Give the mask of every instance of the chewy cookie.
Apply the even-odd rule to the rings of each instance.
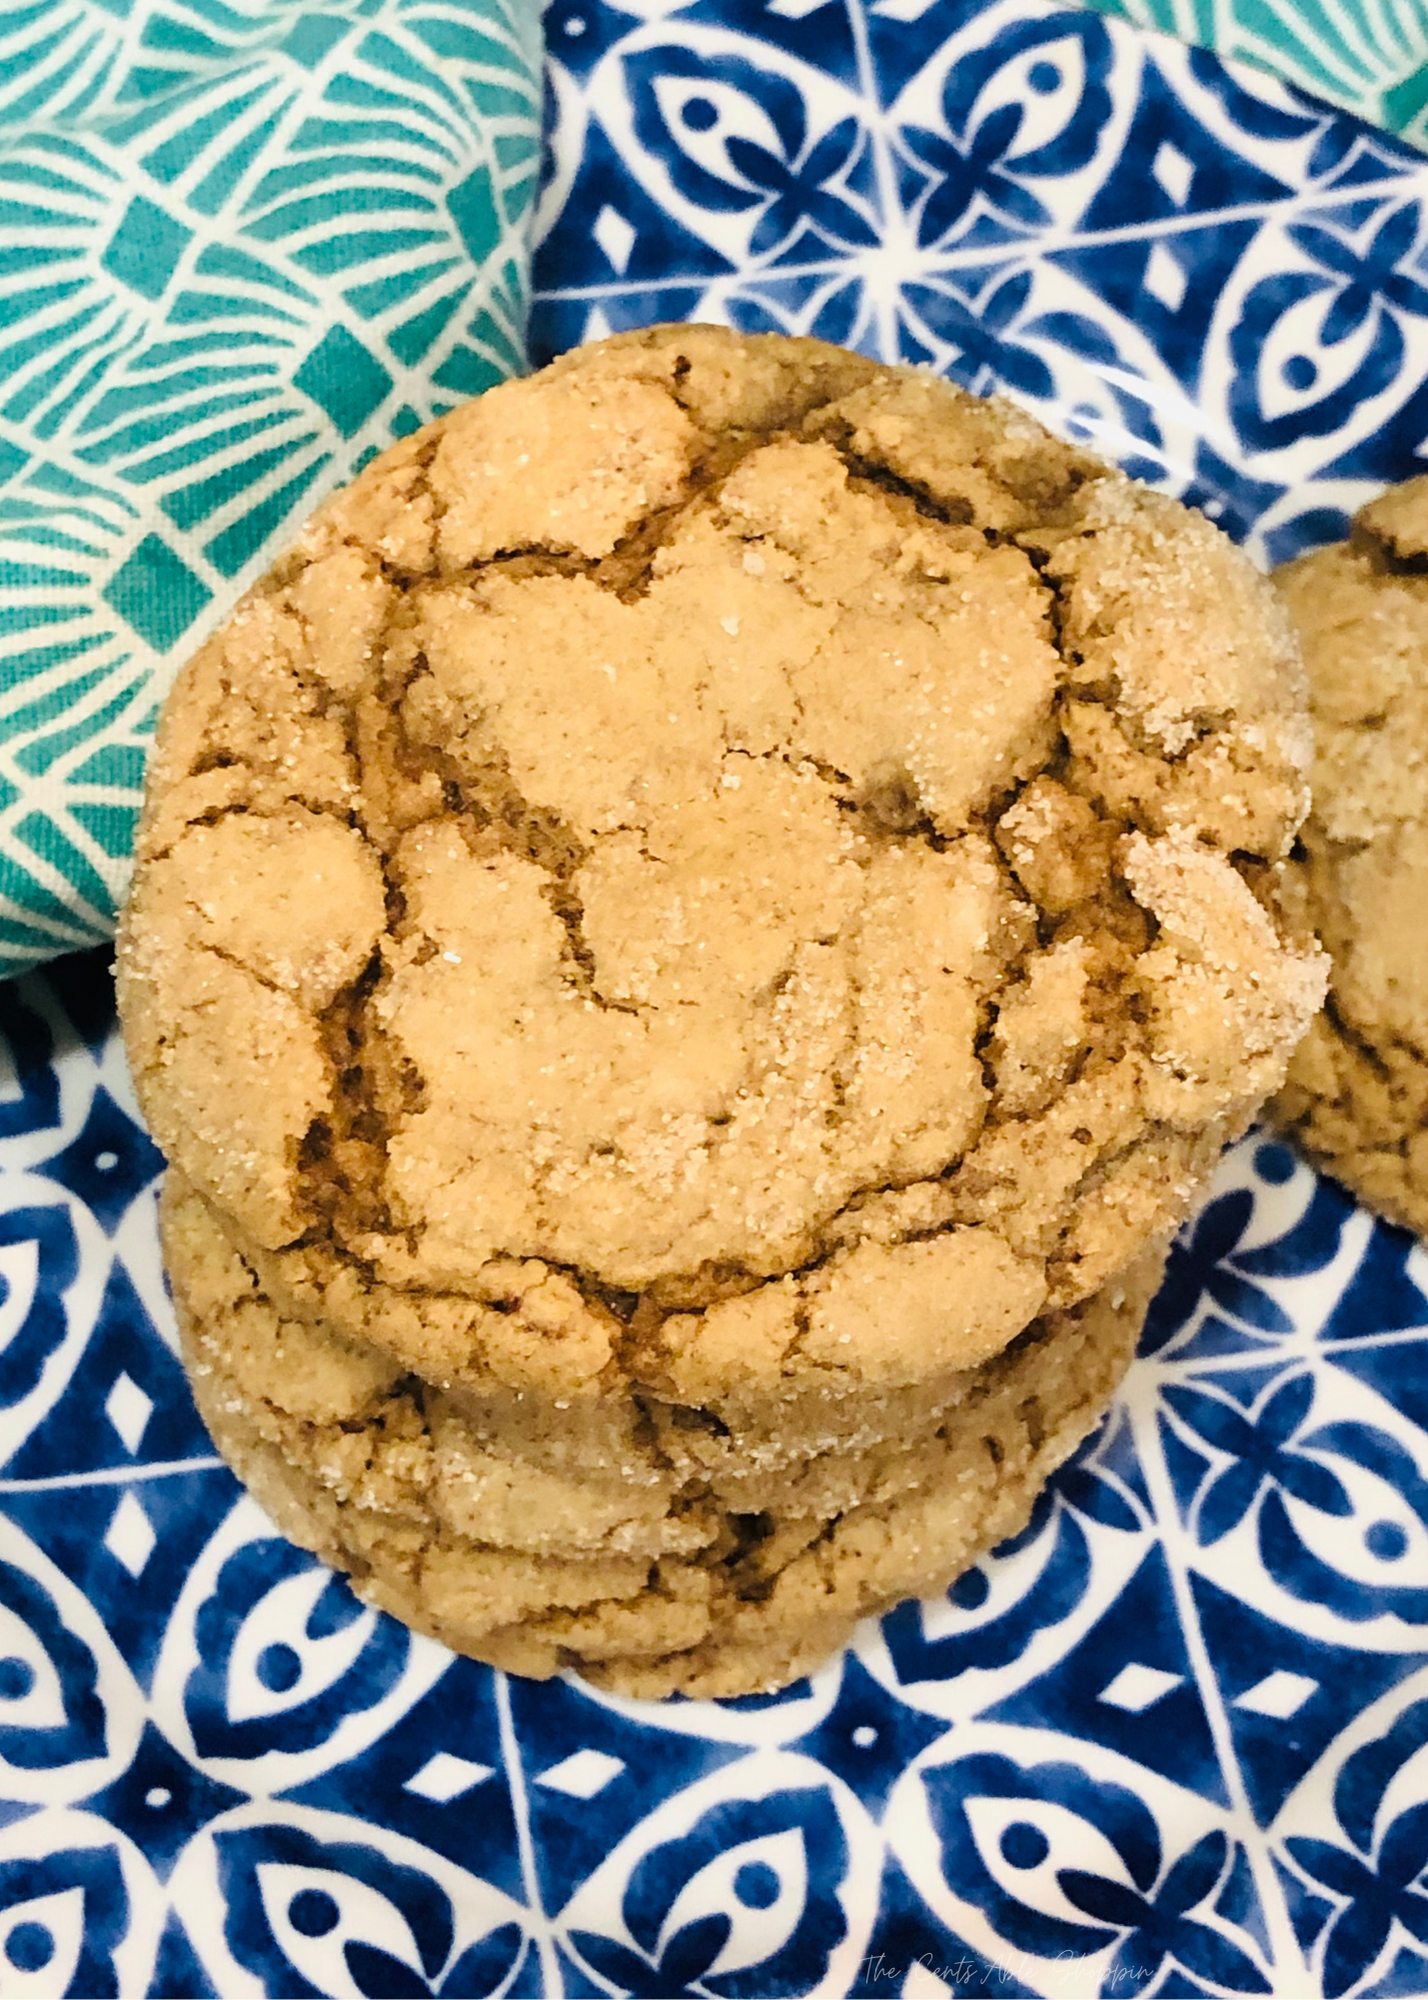
[[[306,1334],[372,1396],[393,1396],[482,1457],[461,1547],[501,1547],[542,1479],[561,1561],[576,1560],[582,1490],[616,1539],[596,1560],[711,1578],[733,1518],[768,1518],[779,1551],[808,1524],[819,1545],[919,1481],[999,1357],[1036,1375],[1070,1313],[1128,1289],[1124,1274],[1176,1227],[1207,1167],[1273,1088],[1324,987],[1318,953],[1291,938],[1278,910],[1279,869],[1306,809],[1307,733],[1292,638],[1272,593],[1208,522],[1052,438],[1020,413],[819,344],[683,326],[616,338],[485,396],[383,456],[333,502],[178,681],[162,721],[119,954],[121,1006],[140,1099],[211,1246],[244,1272],[297,1394]],[[204,1308],[195,1276],[178,1278],[220,1444],[318,1518],[327,1552],[355,1566],[360,1496],[323,1472],[353,1416],[287,1407],[242,1360],[248,1311]],[[870,1567],[857,1609],[950,1573],[983,1531],[926,1526],[917,1574]],[[774,1592],[682,1649],[714,1646],[731,1689],[780,1672],[754,1637]],[[586,1658],[507,1594],[507,1659]],[[610,1677],[667,1652],[644,1610],[599,1638]],[[1055,1463],[1039,1443],[1006,1458],[1008,1494]],[[476,1628],[406,1596],[407,1614],[475,1646]]]
[[[1327,1170],[1387,1217],[1428,1234],[1428,748],[1428,476],[1401,485],[1359,510],[1350,541],[1313,552],[1277,572],[1275,581],[1303,640],[1316,742],[1313,812],[1301,835],[1304,858],[1296,882],[1333,961],[1328,1001],[1291,1063],[1288,1082],[1272,1108],[1280,1121]]]
[[[364,1597],[468,1654],[523,1673],[548,1674],[568,1664],[630,1694],[725,1696],[794,1679],[845,1640],[858,1620],[914,1590],[940,1589],[991,1545],[1022,1527],[1044,1480],[1095,1424],[1126,1369],[1164,1262],[1160,1250],[1141,1255],[1114,1288],[1028,1326],[1001,1355],[962,1376],[956,1402],[906,1437],[860,1453],[828,1452],[764,1494],[762,1507],[669,1463],[656,1438],[634,1441],[620,1464],[556,1471],[508,1434],[498,1452],[449,1396],[277,1311],[198,1195],[171,1174],[163,1209],[165,1251],[195,1397],[217,1444],[289,1536],[353,1575]]]

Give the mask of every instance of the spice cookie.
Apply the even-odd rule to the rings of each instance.
[[[1303,815],[1306,739],[1293,648],[1271,592],[1204,518],[1133,484],[1011,410],[817,344],[684,326],[613,339],[485,396],[386,454],[333,502],[179,681],[164,713],[120,949],[121,1002],[138,1091],[160,1145],[236,1227],[276,1297],[440,1382],[580,1395],[616,1375],[704,1405],[723,1388],[767,1392],[809,1376],[879,1389],[978,1364],[1043,1312],[1088,1296],[1183,1214],[1207,1160],[1275,1085],[1323,987],[1318,960],[1286,937],[1273,903],[1274,871]]]
[[[1146,1255],[1106,1294],[1040,1320],[966,1382],[956,1405],[914,1442],[885,1442],[863,1454],[835,1454],[769,1484],[760,1506],[730,1504],[707,1480],[663,1462],[660,1450],[597,1477],[488,1453],[449,1399],[411,1377],[383,1377],[380,1363],[279,1314],[196,1198],[182,1190],[165,1198],[165,1245],[195,1397],[218,1446],[290,1537],[349,1573],[366,1598],[475,1657],[535,1675],[573,1666],[626,1693],[737,1694],[776,1686],[824,1658],[862,1617],[912,1591],[933,1592],[1024,1521],[1044,1479],[1097,1421],[1128,1364],[1161,1268],[1160,1254]]]
[[[741,1692],[803,1672],[873,1608],[943,1583],[1025,1518],[1038,1484],[1095,1420],[1124,1369],[1162,1249],[1218,1153],[1274,1088],[1324,989],[1321,955],[1284,914],[1281,869],[1306,808],[1307,727],[1294,642],[1275,595],[1207,521],[1059,442],[1019,412],[816,343],[685,326],[617,337],[484,397],[393,449],[334,500],[179,679],[162,718],[118,953],[121,1008],[138,1095],[172,1166],[164,1235],[197,1396],[220,1446],[292,1534],[354,1574],[369,1597],[477,1656],[532,1673],[574,1663],[630,1691]]]
[[[1303,831],[1297,886],[1333,960],[1328,1001],[1296,1055],[1273,1111],[1281,1123],[1331,1173],[1384,1215],[1421,1233],[1428,1232],[1428,635],[1428,482],[1427,476],[1396,487],[1358,512],[1350,541],[1309,554],[1279,571],[1274,579],[1303,639],[1316,741],[1313,812]]]

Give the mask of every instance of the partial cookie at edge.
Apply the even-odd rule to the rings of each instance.
[[[1428,1234],[1428,828],[1428,477],[1394,488],[1359,511],[1351,540],[1310,554],[1281,569],[1274,579],[1301,633],[1316,735],[1313,806],[1292,885],[1332,957],[1329,999],[1295,1056],[1271,1114],[1326,1169],[1388,1218]]]

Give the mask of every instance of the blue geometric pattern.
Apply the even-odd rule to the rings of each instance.
[[[97,953],[0,990],[0,1022],[11,1065],[0,1169],[0,1979],[42,1994],[694,1994],[738,2000],[797,1994],[1019,1993],[1421,1993],[1428,1983],[1428,1331],[1428,1258],[1262,1134],[1234,1149],[1176,1248],[1132,1375],[1109,1423],[1054,1481],[1029,1526],[933,1603],[902,1605],[817,1676],[774,1698],[653,1706],[597,1695],[578,1684],[513,1682],[409,1634],[276,1534],[212,1454],[186,1392],[157,1260],[153,1199],[161,1163],[136,1122],[116,1036],[103,1030],[108,967]]]
[[[1421,1994],[1428,1989],[1428,1260],[1262,1133],[1233,1150],[1176,1248],[1137,1363],[1109,1421],[1055,1481],[1026,1529],[935,1602],[898,1608],[819,1674],[772,1698],[648,1707],[559,1682],[513,1682],[411,1637],[282,1541],[213,1456],[185,1390],[155,1251],[155,1155],[135,1121],[97,953],[0,991],[0,1716],[0,1991],[123,1995],[765,1996]],[[1204,496],[1259,548],[1310,541],[1377,481],[1411,471],[1423,435],[1419,251],[1398,219],[1428,200],[1428,167],[1350,124],[1089,17],[1014,7],[780,6],[580,7],[555,13],[539,324],[547,345],[608,324],[703,310],[751,323],[814,324],[835,305],[864,344],[914,354],[936,298],[972,301],[978,244],[998,288],[1027,281],[1022,304],[943,326],[934,359],[1017,390]],[[1153,250],[1194,259],[1182,345],[1149,291]],[[1158,129],[1191,165],[1137,168]],[[1293,388],[1308,359],[1331,386]],[[943,40],[958,53],[953,110]]]
[[[538,21],[522,0],[33,0],[0,16],[0,977],[110,933],[127,879],[145,755],[158,703],[182,659],[224,616],[317,500],[393,439],[524,365],[529,216],[539,169]]]
[[[1390,480],[1419,469],[1428,426],[1428,191],[1421,155],[1261,74],[1087,13],[1056,11],[1033,0],[790,0],[761,14],[729,0],[698,0],[673,12],[556,1],[546,16],[551,117],[531,345],[537,360],[602,331],[684,317],[818,335],[890,360],[923,364],[977,389],[1000,388],[1142,477],[1199,503],[1265,561],[1339,534],[1351,510]]]

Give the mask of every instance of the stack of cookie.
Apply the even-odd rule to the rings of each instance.
[[[1282,915],[1280,866],[1306,810],[1307,734],[1291,641],[1274,597],[1215,529],[1004,408],[815,343],[670,327],[581,350],[402,443],[335,500],[179,680],[162,724],[119,961],[123,1015],[140,1099],[169,1160],[165,1245],[196,1392],[217,1442],[288,1533],[350,1572],[363,1595],[468,1653],[534,1675],[568,1666],[623,1692],[733,1694],[780,1685],[825,1657],[867,1611],[944,1584],[1025,1518],[1040,1482],[1097,1419],[1128,1361],[1165,1244],[1217,1154],[1274,1088],[1323,991],[1321,955]]]

